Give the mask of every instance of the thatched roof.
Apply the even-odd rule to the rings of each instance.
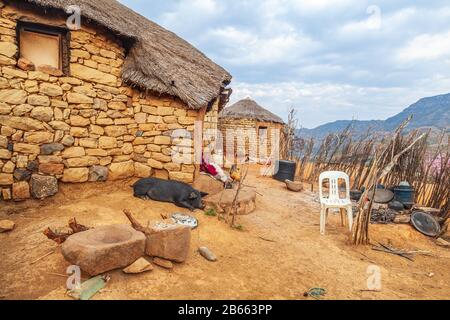
[[[224,109],[222,111],[219,115],[219,118],[224,119],[248,119],[255,120],[263,122],[269,122],[285,124],[281,118],[260,106],[254,101],[249,98],[239,101],[231,106]]]
[[[111,31],[117,36],[129,40],[130,46],[123,69],[122,78],[128,84],[149,92],[170,95],[179,98],[187,104],[189,108],[198,109],[207,105],[220,95],[223,88],[231,82],[231,75],[221,67],[216,64],[187,42],[171,32],[142,16],[115,0],[14,0],[13,3],[24,2],[47,9],[65,10],[69,5],[78,5],[81,9],[83,21],[89,20],[106,28]]]

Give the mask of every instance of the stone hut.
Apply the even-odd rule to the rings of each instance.
[[[227,162],[239,160],[240,161],[247,159],[254,163],[265,163],[269,159],[276,159],[280,154],[280,142],[283,136],[284,121],[279,117],[259,105],[253,99],[248,98],[239,101],[233,105],[222,110],[219,115],[219,129],[223,138],[223,149],[225,157],[229,153]]]
[[[198,168],[193,162],[194,142],[194,123],[200,123],[209,128],[217,128],[217,114],[227,102],[231,91],[226,88],[231,80],[230,74],[185,41],[114,0],[0,0],[0,200],[24,200],[32,197],[41,199],[57,193],[59,180],[65,183],[78,183],[155,176],[192,183]],[[173,152],[181,152],[187,156],[181,161],[174,161]],[[174,136],[174,132],[181,129],[187,132],[180,137]]]

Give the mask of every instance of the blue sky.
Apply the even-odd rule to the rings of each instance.
[[[122,0],[121,2],[150,19],[172,31],[191,43],[233,75],[232,87],[234,91],[231,102],[250,96],[263,106],[285,118],[289,107],[297,108],[301,125],[310,128],[331,121],[345,119],[384,119],[399,112],[420,98],[450,92],[450,2],[435,0],[423,1],[390,0],[378,1],[352,0],[240,0]]]

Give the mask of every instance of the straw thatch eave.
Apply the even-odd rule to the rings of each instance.
[[[122,72],[122,78],[125,83],[146,92],[176,97],[187,104],[190,109],[199,109],[210,105],[212,101],[219,97],[224,89],[230,83],[232,76],[225,70],[216,64],[187,42],[176,35],[142,16],[115,0],[16,0],[8,2],[13,4],[26,3],[42,9],[53,9],[64,12],[71,5],[80,6],[83,22],[91,22],[99,25],[114,33],[118,37],[126,40],[129,46]]]
[[[219,115],[219,119],[235,119],[237,120],[242,119],[246,119],[253,120],[261,122],[270,122],[275,123],[284,124],[284,122],[281,118],[257,104],[256,102],[248,98],[239,101],[231,106],[223,109]]]

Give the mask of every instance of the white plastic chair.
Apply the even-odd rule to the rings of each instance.
[[[348,218],[350,232],[352,230],[353,222],[353,215],[352,204],[350,198],[350,186],[349,177],[346,173],[337,171],[330,171],[328,172],[324,172],[320,175],[319,180],[319,191],[321,207],[320,226],[320,232],[323,236],[325,233],[326,222],[327,218],[329,209],[340,209],[341,217],[341,221],[343,225],[344,222],[343,213],[342,210],[346,210]],[[339,179],[344,180],[346,185],[345,198],[340,198],[339,187]],[[329,180],[329,196],[326,198],[323,193],[323,183],[325,180]]]

